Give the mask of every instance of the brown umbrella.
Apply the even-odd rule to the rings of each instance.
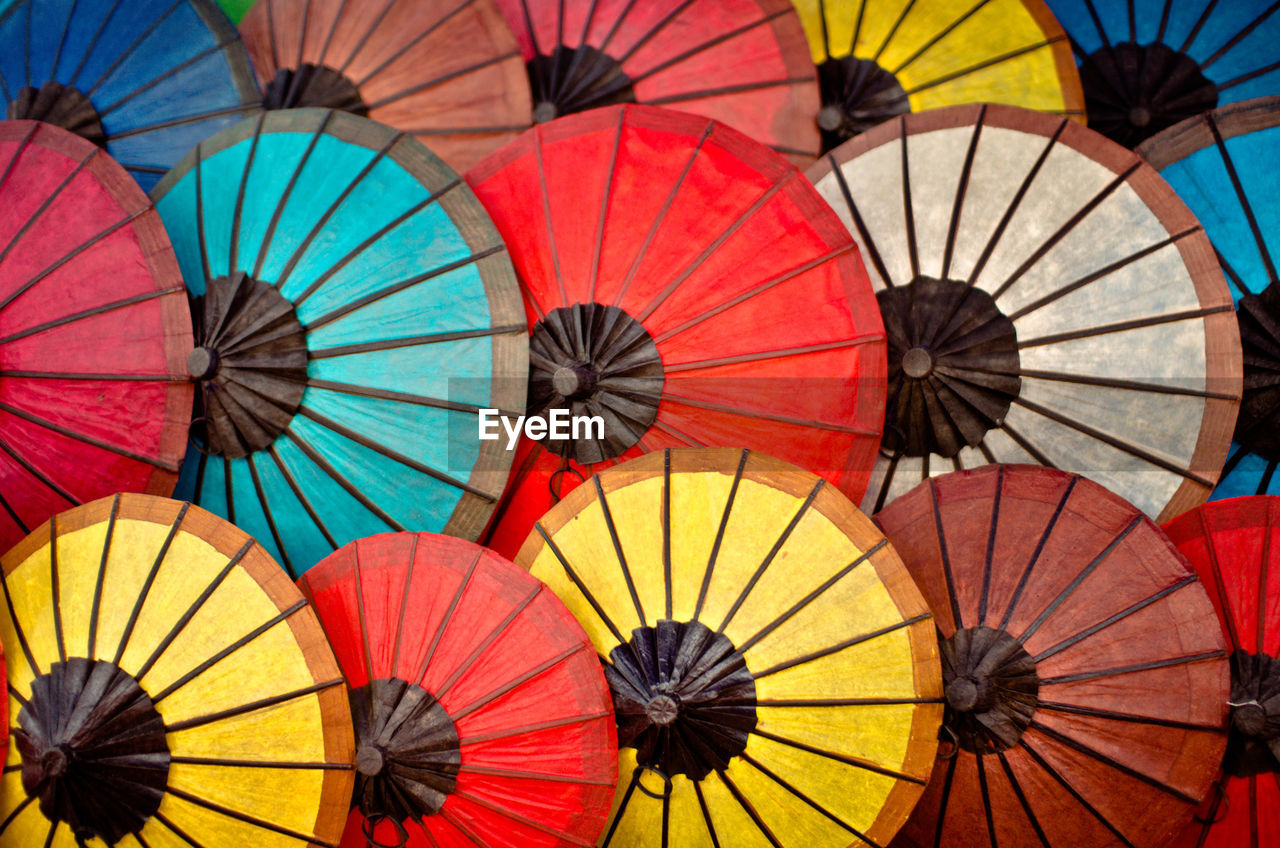
[[[493,0],[260,0],[247,13],[239,26],[265,92],[264,103],[269,110],[310,106],[344,109],[416,135],[456,170],[463,171],[531,125],[531,110],[528,80],[516,42]]]
[[[1209,789],[1224,750],[1229,668],[1212,604],[1192,570],[1153,523],[1132,505],[1082,477],[1032,466],[995,466],[933,478],[893,503],[876,518],[928,600],[939,630],[945,690],[944,751],[923,798],[894,845],[957,848],[1160,846],[1179,831]]]

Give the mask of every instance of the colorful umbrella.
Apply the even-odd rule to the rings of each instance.
[[[0,3],[0,92],[8,106],[8,119],[32,119],[57,124],[106,149],[146,189],[150,189],[193,145],[259,107],[260,99],[246,53],[237,33],[214,0],[131,0],[127,2],[44,2],[19,0],[5,7]]]
[[[1038,467],[997,466],[932,478],[892,504],[876,518],[930,604],[938,628],[947,706],[942,737],[946,754],[895,846],[1013,846],[1154,848],[1164,844],[1185,824],[1209,789],[1224,747],[1228,665],[1208,597],[1190,568],[1150,520],[1119,497],[1082,477]]]
[[[649,455],[602,473],[571,494],[540,521],[516,559],[555,590],[586,629],[604,661],[619,726],[620,775],[614,813],[601,848],[680,845],[742,848],[885,845],[902,824],[923,789],[935,750],[941,695],[934,633],[924,602],[882,534],[842,495],[818,476],[763,455],[729,449],[682,449]]]
[[[1226,848],[1280,845],[1275,814],[1280,804],[1280,664],[1276,660],[1280,647],[1280,497],[1256,496],[1215,502],[1186,513],[1163,527],[1173,543],[1194,567],[1207,588],[1220,620],[1231,653],[1231,719],[1222,776],[1196,820],[1176,844],[1180,848]]]
[[[31,121],[0,122],[0,551],[8,549],[52,515],[71,506],[121,490],[171,494],[183,454],[193,390],[183,382],[183,361],[193,345],[181,278],[161,222],[147,198],[119,166],[92,144],[56,127]]]
[[[1042,0],[937,0],[919,4],[894,0],[795,0],[820,80],[823,107],[817,115],[825,151],[887,119],[908,112],[972,102],[995,102],[1069,115],[1083,122],[1084,100],[1068,40]]]
[[[353,739],[344,683],[314,614],[277,564],[245,533],[197,507],[161,498],[126,493],[58,514],[1,559],[5,608],[0,611],[0,634],[7,654],[13,742],[0,784],[0,844],[8,846],[119,846],[123,848],[336,845],[352,786]]]
[[[542,123],[563,115],[615,104],[638,102],[671,108],[719,120],[804,165],[818,155],[821,140],[812,118],[820,106],[815,74],[807,55],[803,29],[788,0],[649,0],[643,3],[568,3],[558,0],[495,0],[517,37],[527,65],[534,104],[534,120]]]
[[[500,238],[462,180],[412,137],[348,113],[309,109],[265,113],[199,145],[155,190],[157,207],[171,233],[188,288],[196,299],[197,348],[187,365],[199,385],[195,450],[190,450],[178,491],[257,535],[295,576],[347,541],[389,529],[424,528],[473,537],[482,530],[505,483],[510,459],[498,443],[478,442],[476,420],[479,407],[519,409],[523,404],[527,366],[524,326],[511,267]]]
[[[889,341],[890,388],[883,449],[863,507],[875,511],[931,474],[993,462],[1033,462],[1084,474],[1117,492],[1152,516],[1171,517],[1207,499],[1226,457],[1240,395],[1240,355],[1230,296],[1203,230],[1170,188],[1138,156],[1065,119],[1007,106],[959,106],[899,119],[855,138],[809,170],[810,177],[852,230],[869,263]]]
[[[438,848],[442,846],[590,846],[603,829],[616,779],[617,758],[608,693],[595,653],[580,626],[546,586],[492,552],[472,543],[435,534],[382,534],[349,544],[327,558],[298,582],[318,613],[350,686],[357,741],[357,781],[354,806],[342,845],[354,848],[368,844]]]
[[[529,86],[515,38],[492,0],[389,0],[385,2],[335,3],[330,0],[261,0],[245,16],[240,28],[265,91],[265,107],[273,109],[311,106],[344,109],[412,133],[459,171],[465,170],[530,126]]]
[[[1177,125],[1143,143],[1138,150],[1174,188],[1206,229],[1235,296],[1244,360],[1244,393],[1233,446],[1214,496],[1221,498],[1280,491],[1280,391],[1280,286],[1276,263],[1280,260],[1280,176],[1273,165],[1280,154],[1280,96],[1237,103]]]
[[[529,412],[544,415],[558,409],[602,418],[603,428],[566,441],[523,441],[515,459],[516,473],[487,542],[503,553],[516,551],[537,518],[596,467],[667,446],[734,445],[768,449],[781,458],[825,474],[852,498],[862,496],[879,438],[884,392],[883,332],[860,259],[848,233],[797,171],[777,156],[719,123],[650,107],[630,106],[598,110],[536,128],[467,175],[513,254],[532,326]]]
[[[1182,120],[1222,104],[1280,92],[1280,67],[1275,46],[1280,36],[1280,7],[1270,0],[1131,0],[1126,4],[1088,0],[1046,0],[1071,40],[1072,48],[1078,58],[1090,127],[1129,147]]]

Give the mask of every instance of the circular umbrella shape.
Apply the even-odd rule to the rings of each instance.
[[[537,123],[591,109],[628,102],[663,106],[719,120],[803,165],[819,154],[820,138],[812,117],[819,109],[819,99],[814,71],[807,55],[803,30],[793,7],[785,0],[649,0],[643,3],[565,3],[560,0],[495,0],[517,37],[527,66]]]
[[[368,844],[420,846],[589,846],[604,826],[616,778],[617,759],[609,694],[595,652],[581,627],[547,587],[493,552],[469,541],[423,533],[380,534],[349,544],[320,563],[298,582],[319,616],[348,681],[356,731],[358,773],[353,808],[342,845],[357,848]]]
[[[1153,516],[1170,517],[1204,501],[1218,480],[1240,398],[1240,355],[1230,295],[1202,228],[1165,182],[1134,154],[1063,118],[994,105],[957,107],[899,119],[855,138],[809,170],[810,177],[852,230],[868,262],[889,339],[889,389],[883,449],[863,505],[871,513],[932,474],[994,462],[1037,463],[1087,475]]]
[[[6,550],[58,511],[119,491],[173,492],[182,458],[191,405],[191,387],[183,382],[183,359],[191,350],[190,324],[180,274],[162,222],[141,190],[114,161],[91,143],[56,127],[32,121],[0,121],[0,550]]]
[[[532,328],[529,411],[543,415],[555,410],[602,418],[602,427],[566,440],[523,441],[514,460],[515,473],[486,543],[507,554],[516,551],[539,516],[596,467],[672,445],[739,445],[761,449],[829,477],[850,497],[862,496],[880,433],[884,386],[883,332],[857,251],[845,229],[793,166],[731,129],[706,119],[649,107],[627,106],[594,111],[536,128],[467,175],[512,252]]]
[[[1272,165],[1280,151],[1280,96],[1237,103],[1181,123],[1144,142],[1137,150],[1162,174],[1204,226],[1235,296],[1244,363],[1244,392],[1233,446],[1214,494],[1217,498],[1280,492],[1276,471],[1280,464],[1280,285],[1277,264],[1280,260],[1280,176]]]
[[[1079,63],[1089,126],[1130,148],[1179,121],[1227,103],[1280,92],[1280,65],[1274,48],[1280,36],[1280,8],[1268,0],[1234,0],[1225,4],[1214,0],[1137,0],[1126,4],[1093,0],[1046,0],[1066,32]]]
[[[898,0],[797,0],[796,4],[821,81],[822,109],[816,116],[826,152],[852,137],[896,115],[959,104],[979,102],[1001,103],[1072,116],[1083,123],[1084,100],[1067,37],[1042,0],[939,0],[920,4]]]
[[[1280,835],[1275,826],[1275,811],[1280,802],[1280,662],[1275,659],[1280,652],[1280,592],[1280,497],[1252,496],[1205,504],[1165,525],[1164,529],[1175,546],[1195,568],[1215,606],[1231,655],[1230,723],[1222,776],[1194,822],[1175,845],[1187,848],[1233,848],[1241,845],[1280,846]]]
[[[352,786],[353,736],[343,680],[315,616],[281,569],[249,535],[195,506],[152,496],[123,494],[60,513],[4,556],[0,630],[7,661],[13,742],[0,787],[0,844],[15,846],[261,846],[334,845],[339,837]]]
[[[530,126],[531,109],[528,82],[515,38],[493,0],[382,0],[354,3],[325,0],[261,0],[246,13],[240,27],[264,91],[266,109],[320,107],[344,109],[412,133],[458,171],[465,170]]]
[[[932,608],[941,649],[946,710],[941,738],[949,758],[936,764],[929,786],[895,846],[918,846],[1125,846],[1149,848],[1165,844],[1189,819],[1209,788],[1225,743],[1227,663],[1209,600],[1194,573],[1151,521],[1130,504],[1083,477],[1037,467],[995,466],[933,478],[894,502],[876,518]]]
[[[501,239],[462,180],[412,137],[344,112],[310,109],[267,112],[200,144],[155,190],[156,205],[171,235],[194,306],[197,346],[187,365],[198,386],[196,444],[189,452],[178,491],[257,535],[295,576],[352,539],[392,529],[427,528],[473,538],[483,528],[506,481],[510,458],[498,444],[476,441],[478,408],[520,408],[528,363],[519,296]]]
[[[7,118],[38,120],[59,125],[106,149],[148,191],[195,143],[236,122],[260,105],[260,97],[243,44],[222,10],[211,0],[131,0],[127,2],[44,2],[22,0],[0,8],[0,93],[7,104]]]
[[[881,532],[832,486],[816,475],[763,455],[730,449],[683,449],[648,455],[602,473],[572,493],[541,520],[516,559],[557,592],[583,625],[604,661],[617,719],[620,759],[618,792],[602,848],[675,845],[763,847],[887,845],[920,795],[934,755],[941,707],[935,638],[924,602]]]

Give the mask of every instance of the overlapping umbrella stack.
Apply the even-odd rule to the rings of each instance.
[[[1280,848],[1280,581],[1280,180],[1280,2],[1240,0],[0,0],[0,548],[1,848],[320,846],[331,848],[1075,848]]]

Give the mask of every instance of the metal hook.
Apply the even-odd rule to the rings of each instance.
[[[951,737],[950,741],[941,739],[937,754],[938,759],[948,760],[953,758],[957,755],[959,748],[959,738],[955,731],[944,723],[940,728],[940,733],[944,733]]]
[[[580,483],[586,481],[586,477],[577,469],[571,466],[567,458],[563,459],[560,467],[549,476],[548,484],[553,503],[559,503],[561,499],[559,494],[560,484],[566,471],[571,472],[578,477]]]
[[[1210,825],[1218,824],[1226,818],[1229,813],[1230,798],[1225,794],[1225,788],[1220,780],[1214,780],[1211,787],[1216,797],[1209,806],[1209,813],[1214,817],[1210,819],[1202,817],[1197,810],[1195,820],[1203,824]],[[1218,814],[1219,808],[1222,812]]]
[[[651,772],[661,778],[663,782],[663,795],[656,794],[643,785],[642,781],[638,776],[636,780],[636,788],[646,795],[657,800],[663,800],[671,795],[673,788],[671,778],[656,766],[637,766],[635,770],[637,774],[647,771]]]

